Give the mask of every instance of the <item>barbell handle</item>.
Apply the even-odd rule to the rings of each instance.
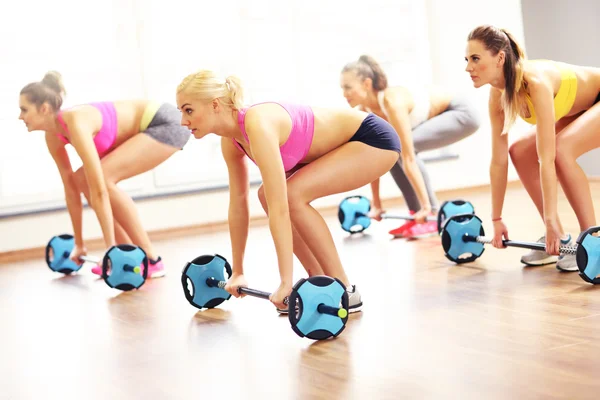
[[[100,264],[101,261],[95,257],[91,256],[83,255],[78,258],[83,262],[89,262],[97,264]],[[125,264],[123,267],[124,271],[138,273],[140,273],[141,269],[140,266],[136,266]],[[64,251],[62,259],[59,261],[59,265],[62,265],[65,261],[69,259],[70,253]]]
[[[546,251],[546,245],[543,243],[526,242],[509,240],[503,239],[502,241],[505,246],[510,247],[516,247],[529,249],[533,250],[537,250]],[[493,239],[479,236],[471,236],[466,233],[463,237],[463,241],[468,242],[476,242],[484,244],[491,244]],[[567,254],[576,255],[577,251],[577,246],[567,246],[561,245],[559,248],[560,253]]]
[[[253,289],[245,287],[238,287],[238,293],[247,295],[268,300],[271,295],[271,293],[266,292]],[[206,279],[206,284],[210,287],[217,287],[223,290],[228,282],[217,280],[211,277]],[[284,300],[284,304],[288,304],[289,300],[287,296]]]
[[[100,260],[95,257],[91,256],[84,255],[80,256],[79,255],[79,260],[83,262],[89,262],[99,264],[100,262]],[[61,262],[61,263],[65,261],[70,259],[70,253],[65,251],[63,254],[63,259]]]
[[[404,216],[390,215],[384,212],[381,216],[382,219],[397,219],[409,221],[413,221],[415,220],[414,216]],[[437,222],[437,217],[429,216],[427,218],[426,216],[426,221],[431,222]],[[357,211],[356,216],[357,217],[363,217],[372,218],[367,215],[363,213],[358,213]]]
[[[100,259],[97,258],[92,256],[83,255],[78,258],[82,261],[89,262],[98,264],[101,262]]]
[[[348,313],[344,308],[334,307],[329,306],[322,303],[317,306],[318,312],[334,316],[341,318],[346,318]],[[238,287],[238,293],[243,293],[255,297],[266,299],[268,300],[271,294],[270,293],[248,288],[244,287]],[[206,279],[206,284],[210,287],[217,287],[223,290],[227,283],[224,281],[217,280],[211,277]],[[287,296],[284,300],[284,304],[288,305],[289,299]]]

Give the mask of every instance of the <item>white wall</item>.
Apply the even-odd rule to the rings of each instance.
[[[0,110],[0,130],[11,133],[0,136],[0,214],[64,204],[59,176],[45,151],[42,136],[38,133],[27,134],[17,120],[18,111],[16,100],[19,89],[27,82],[39,79],[48,68],[62,71],[71,96],[67,105],[83,101],[139,96],[174,102],[175,86],[185,74],[206,67],[240,75],[247,84],[248,102],[283,98],[323,106],[346,106],[339,87],[339,72],[343,64],[363,53],[368,53],[379,59],[394,84],[406,81],[438,84],[473,95],[482,113],[483,125],[478,133],[451,148],[460,158],[429,165],[431,177],[438,190],[458,188],[488,183],[489,147],[489,125],[486,112],[488,88],[473,90],[464,67],[465,36],[477,24],[492,23],[511,28],[520,39],[522,35],[520,2],[515,0],[504,2],[466,0],[451,2],[436,0],[417,2],[406,0],[373,0],[366,9],[364,1],[316,1],[293,2],[240,0],[217,3],[168,3],[151,0],[142,7],[139,0],[114,1],[113,6],[92,11],[110,10],[102,27],[80,22],[61,31],[60,40],[51,42],[62,50],[38,52],[35,29],[7,51],[12,64],[11,74],[0,75],[1,92],[16,94],[2,99]],[[191,142],[186,149],[153,171],[121,184],[133,196],[180,190],[206,188],[226,182],[226,173],[214,138]],[[227,191],[220,190],[137,202],[146,229],[152,230],[224,221],[227,217]],[[66,210],[0,220],[0,252],[42,246],[52,235],[72,230]],[[103,72],[88,61],[95,58],[92,50],[68,52],[71,42],[102,45],[108,56],[102,64],[110,67]],[[87,208],[84,213],[84,234],[86,238],[100,237],[100,229],[93,213]],[[21,14],[16,11],[0,27],[1,37],[8,37],[15,28],[23,24]],[[387,174],[382,181],[382,196],[395,198],[400,193]],[[336,205],[346,193],[315,201],[315,206]],[[73,0],[62,0],[47,7],[49,12],[77,3]],[[253,215],[263,215],[262,209],[253,194],[251,211]],[[368,187],[358,193],[369,194]],[[517,177],[511,168],[510,179]],[[47,23],[44,29],[55,27]]]

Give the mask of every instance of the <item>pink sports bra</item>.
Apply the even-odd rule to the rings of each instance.
[[[284,108],[289,114],[292,120],[292,126],[291,131],[287,140],[284,144],[280,146],[280,152],[284,168],[286,172],[290,171],[301,161],[306,157],[312,143],[314,132],[314,115],[312,109],[308,106],[285,103],[268,102],[278,104]],[[238,117],[238,121],[242,134],[249,143],[249,140],[245,128],[245,117],[246,113],[250,107],[239,110]],[[237,141],[233,139],[234,144],[250,158],[254,162]]]
[[[93,106],[99,110],[102,116],[102,127],[94,137],[94,144],[101,159],[104,156],[115,142],[117,135],[117,117],[116,110],[113,102],[96,102],[87,104]],[[68,130],[63,118],[62,111],[58,113],[58,120],[67,133]],[[60,140],[66,144],[71,142],[61,134],[57,134]]]

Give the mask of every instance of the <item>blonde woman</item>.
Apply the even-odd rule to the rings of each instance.
[[[182,113],[182,124],[191,130],[198,140],[212,132],[222,137],[222,151],[229,173],[230,200],[229,205],[229,222],[232,245],[232,275],[225,290],[238,297],[237,288],[247,284],[244,275],[244,254],[248,233],[248,172],[245,158],[250,158],[259,168],[263,183],[258,192],[260,201],[267,214],[277,256],[281,283],[271,296],[271,302],[282,312],[288,312],[283,300],[291,293],[293,253],[297,256],[309,275],[326,275],[341,280],[349,293],[349,309],[351,313],[361,309],[362,299],[355,285],[351,285],[334,244],[331,234],[323,218],[310,204],[315,199],[356,189],[374,180],[389,170],[399,157],[400,143],[393,127],[377,116],[356,110],[317,108],[306,105],[277,102],[266,102],[243,107],[243,87],[237,77],[219,78],[213,71],[201,70],[184,78],[177,90],[177,104]]]

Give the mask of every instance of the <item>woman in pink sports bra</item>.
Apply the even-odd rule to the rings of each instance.
[[[118,187],[117,183],[152,169],[166,160],[183,146],[190,139],[189,131],[179,125],[179,113],[174,106],[149,102],[145,100],[89,103],[66,110],[61,110],[65,90],[59,73],[50,70],[41,81],[28,84],[20,92],[20,116],[29,131],[44,130],[47,147],[55,162],[64,185],[66,202],[71,219],[76,245],[70,257],[75,262],[87,252],[82,236],[82,192],[95,212],[101,227],[106,249],[116,244],[134,244],[144,249],[149,259],[148,277],[154,278],[165,275],[163,262],[154,249],[142,225],[131,197]],[[71,143],[84,164],[76,171],[72,170],[71,162],[64,147]],[[91,271],[101,276],[101,266],[95,266]]]
[[[339,279],[346,287],[349,297],[349,312],[359,311],[362,305],[360,293],[347,277],[325,220],[309,203],[319,198],[360,188],[389,171],[399,158],[400,144],[397,134],[391,125],[376,115],[353,109],[324,109],[295,104],[268,102],[244,108],[241,81],[234,76],[220,80],[213,71],[203,70],[185,77],[177,89],[177,104],[182,113],[181,123],[190,129],[198,140],[212,132],[222,137],[221,148],[229,173],[229,224],[232,243],[232,274],[225,289],[234,296],[238,297],[237,288],[246,285],[243,262],[249,222],[248,199],[249,184],[246,155],[259,167],[263,183],[258,192],[259,199],[269,218],[269,224],[277,255],[281,282],[270,298],[280,313],[288,312],[283,300],[292,292],[293,254],[297,256],[309,275],[326,275]]]

